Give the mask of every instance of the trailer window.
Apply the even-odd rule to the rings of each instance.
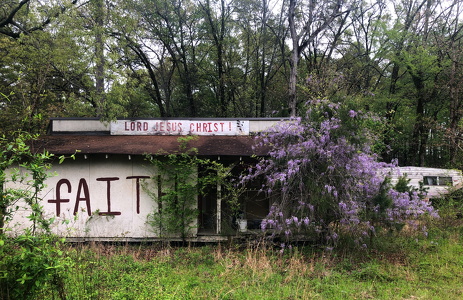
[[[424,176],[424,181],[423,179],[424,185],[433,186],[452,186],[453,184],[452,177],[440,176]]]

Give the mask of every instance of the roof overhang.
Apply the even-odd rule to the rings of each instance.
[[[104,135],[100,136],[94,135],[56,135],[54,136],[45,136],[38,140],[33,142],[32,146],[35,152],[41,152],[45,150],[56,155],[71,155],[76,153],[83,154],[126,154],[131,155],[160,154],[178,153],[182,142],[180,142],[178,136],[118,136]],[[187,142],[186,149],[188,150],[193,148],[197,149],[197,155],[206,156],[250,156],[254,155],[261,156],[268,154],[266,147],[258,147],[256,137],[250,136],[199,136]]]
[[[189,150],[195,147],[197,155],[206,156],[264,156],[268,154],[268,147],[258,147],[258,133],[264,131],[278,122],[289,119],[275,118],[249,118],[245,119],[229,118],[208,118],[204,119],[184,118],[173,119],[163,118],[137,120],[139,119],[119,120],[108,122],[103,122],[96,118],[52,118],[50,122],[48,135],[41,138],[32,144],[34,151],[40,152],[45,150],[56,155],[71,155],[77,153],[86,155],[95,154],[113,154],[134,155],[179,153],[182,141],[188,140],[184,149]],[[185,138],[188,136],[195,137],[191,139]]]

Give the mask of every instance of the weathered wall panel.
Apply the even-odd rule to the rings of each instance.
[[[62,236],[84,238],[153,238],[158,237],[155,229],[146,223],[148,214],[152,213],[156,207],[154,200],[150,198],[142,186],[144,181],[156,192],[156,185],[153,180],[145,177],[153,176],[155,169],[140,157],[129,157],[125,155],[115,156],[90,155],[86,159],[82,157],[75,160],[67,159],[63,164],[55,165],[51,171],[57,174],[47,180],[47,187],[42,194],[44,210],[47,216],[56,218],[53,228],[54,232]],[[9,228],[20,228],[20,224],[25,224],[29,210],[20,210],[15,215],[14,221],[9,223]]]
[[[410,180],[409,184],[416,188],[420,188],[420,182],[424,182],[424,177],[430,176],[443,177],[452,177],[452,184],[448,186],[446,185],[441,186],[433,185],[429,185],[425,184],[424,186],[427,190],[427,194],[428,198],[437,197],[446,194],[450,190],[462,187],[463,177],[461,171],[457,170],[450,169],[430,168],[422,167],[407,166],[403,167],[400,167],[398,173],[391,174],[392,182],[394,184],[396,183],[400,176],[406,175]]]

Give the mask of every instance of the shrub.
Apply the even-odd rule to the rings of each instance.
[[[289,241],[293,236],[315,239],[324,244],[335,244],[341,233],[352,234],[359,245],[366,246],[367,237],[372,237],[379,226],[393,226],[426,213],[434,213],[432,206],[420,198],[417,192],[403,192],[392,189],[387,178],[387,170],[394,172],[396,167],[394,163],[379,162],[376,154],[372,151],[378,138],[373,129],[381,127],[379,119],[328,101],[309,102],[309,108],[304,117],[281,122],[262,135],[258,137],[260,145],[270,147],[269,156],[261,159],[255,167],[249,169],[249,173],[242,177],[242,182],[245,183],[258,177],[263,177],[265,182],[262,191],[268,194],[273,202],[268,216],[262,223],[262,228]]]
[[[36,299],[38,294],[48,287],[57,292],[59,297],[64,299],[64,285],[63,276],[70,263],[64,256],[60,248],[62,240],[58,239],[51,233],[50,226],[53,220],[46,218],[41,205],[39,195],[45,186],[45,181],[48,176],[48,171],[51,167],[50,160],[52,156],[48,153],[33,153],[28,145],[28,141],[35,137],[20,132],[13,141],[9,141],[4,136],[0,138],[0,299]],[[23,231],[11,236],[7,235],[5,228],[20,205],[24,205],[30,213],[28,217],[31,225]]]

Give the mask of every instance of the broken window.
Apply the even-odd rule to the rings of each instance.
[[[424,176],[423,183],[424,181],[424,185],[431,186],[452,186],[453,184],[452,177],[444,176]]]

